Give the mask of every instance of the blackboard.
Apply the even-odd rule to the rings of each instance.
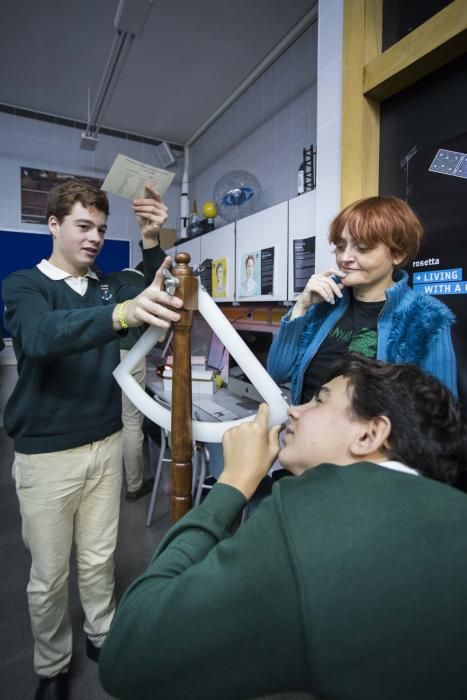
[[[50,256],[52,248],[52,241],[50,233],[46,234],[0,230],[0,298],[1,306],[3,310],[3,300],[1,296],[1,286],[4,278],[15,270],[33,268],[42,259]],[[122,240],[106,239],[104,246],[95,263],[104,272],[110,272],[123,269],[130,266],[130,241]],[[5,337],[9,336],[8,331],[4,330]]]

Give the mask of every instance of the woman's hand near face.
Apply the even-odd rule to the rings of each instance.
[[[345,273],[333,268],[324,272],[315,274],[311,276],[302,292],[298,298],[291,315],[291,319],[297,318],[304,315],[309,307],[315,304],[325,301],[331,304],[335,304],[335,297],[342,298],[342,294],[341,290],[343,285],[333,279],[333,275],[341,278],[345,277]]]

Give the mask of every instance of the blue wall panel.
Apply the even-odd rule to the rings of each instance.
[[[0,287],[4,278],[15,270],[33,268],[42,259],[50,256],[52,248],[51,234],[46,234],[10,231],[0,231]],[[120,270],[130,266],[130,241],[106,239],[104,246],[96,261],[100,269],[104,272],[110,272]],[[3,311],[3,301],[0,295],[1,308]],[[5,330],[5,336],[9,335]]]

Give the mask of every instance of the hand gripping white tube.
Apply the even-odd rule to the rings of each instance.
[[[199,285],[198,296],[198,310],[245,373],[269,406],[269,426],[280,424],[287,420],[287,403],[278,387],[205,290]],[[171,412],[149,396],[132,377],[131,372],[141,359],[147,355],[163,333],[163,329],[152,327],[145,332],[114,371],[114,377],[122,389],[137,408],[148,418],[166,430],[171,431]],[[253,420],[254,415],[233,421],[219,422],[203,422],[193,420],[193,439],[202,442],[221,442],[223,433],[230,428],[248,420]]]

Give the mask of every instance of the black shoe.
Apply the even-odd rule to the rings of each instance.
[[[152,491],[154,483],[154,479],[144,479],[139,489],[135,491],[127,491],[125,498],[126,501],[133,502],[138,500]]]
[[[87,657],[97,663],[99,661],[100,651],[101,651],[100,647],[95,646],[90,640],[89,638],[86,638],[86,651]]]
[[[39,682],[35,695],[35,700],[68,700],[69,696],[68,690],[69,688],[69,673],[65,672],[52,677],[42,677]]]

